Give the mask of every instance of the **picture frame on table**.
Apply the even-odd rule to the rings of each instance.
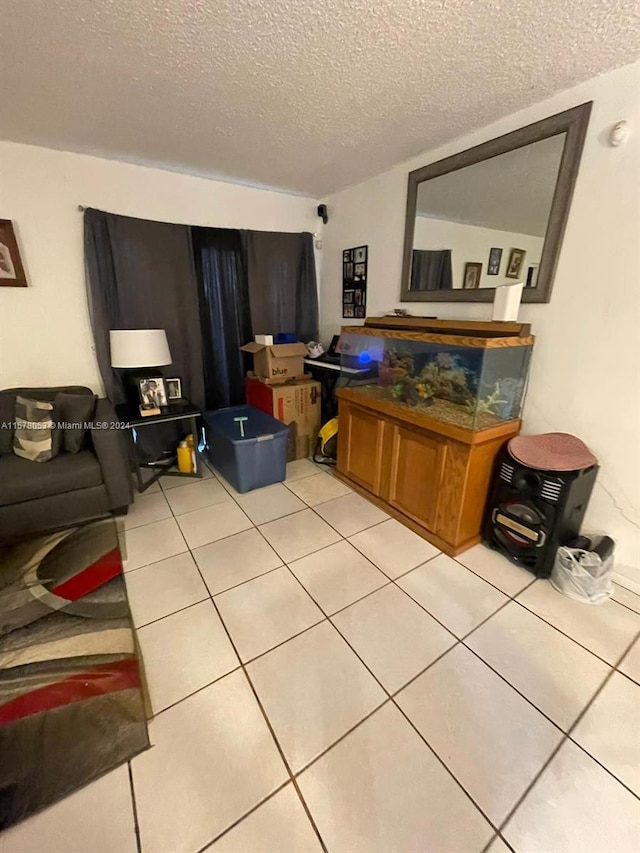
[[[0,219],[0,286],[13,287],[27,287],[28,285],[12,221]]]
[[[482,263],[478,262],[467,262],[465,265],[462,285],[463,289],[475,289],[479,288],[482,272]]]
[[[141,406],[146,408],[150,407],[158,409],[163,406],[167,406],[167,392],[164,378],[160,376],[156,377],[147,377],[138,379],[138,387],[140,398]]]
[[[179,376],[174,378],[166,378],[165,383],[168,401],[176,401],[182,399],[182,390],[181,379]]]

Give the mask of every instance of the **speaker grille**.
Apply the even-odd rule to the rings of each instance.
[[[514,472],[514,466],[507,463],[503,462],[500,467],[499,477],[508,483],[511,483],[513,478]]]
[[[551,503],[557,503],[560,498],[563,486],[560,482],[549,480],[544,480],[540,492],[541,497]]]

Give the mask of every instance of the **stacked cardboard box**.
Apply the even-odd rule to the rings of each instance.
[[[246,377],[245,386],[247,403],[274,417],[290,426],[287,461],[309,457],[314,451],[320,425],[321,403],[321,386],[318,381],[304,380],[278,385],[267,384],[258,378]]]

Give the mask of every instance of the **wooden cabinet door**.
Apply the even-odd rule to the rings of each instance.
[[[393,506],[420,523],[432,529],[436,519],[438,498],[443,476],[443,472],[446,453],[446,442],[419,431],[415,431],[397,424],[392,424],[391,458],[391,472],[388,501]]]
[[[373,494],[379,495],[381,478],[383,436],[385,423],[382,419],[360,408],[340,403],[340,418],[339,434],[338,469]]]

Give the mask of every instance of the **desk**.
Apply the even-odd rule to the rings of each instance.
[[[305,358],[304,363],[309,369],[314,379],[321,383],[321,420],[322,424],[337,416],[338,408],[336,396],[336,388],[341,378],[347,380],[344,384],[348,385],[352,380],[366,378],[372,371],[368,368],[362,368],[342,367],[338,364],[334,364],[320,359]]]
[[[122,404],[115,407],[117,416],[120,423],[126,424],[130,443],[130,456],[135,469],[138,491],[142,493],[162,476],[176,476],[190,478],[202,478],[202,467],[197,449],[195,453],[196,471],[192,473],[186,473],[167,469],[176,463],[176,457],[171,457],[161,463],[145,463],[140,461],[136,444],[135,431],[149,425],[180,420],[189,420],[194,441],[197,441],[197,418],[203,414],[198,407],[185,400],[183,403],[177,402],[161,408],[161,414],[144,417],[140,415],[139,407],[128,404]],[[142,479],[141,472],[143,468],[153,470],[153,476],[146,482]]]

